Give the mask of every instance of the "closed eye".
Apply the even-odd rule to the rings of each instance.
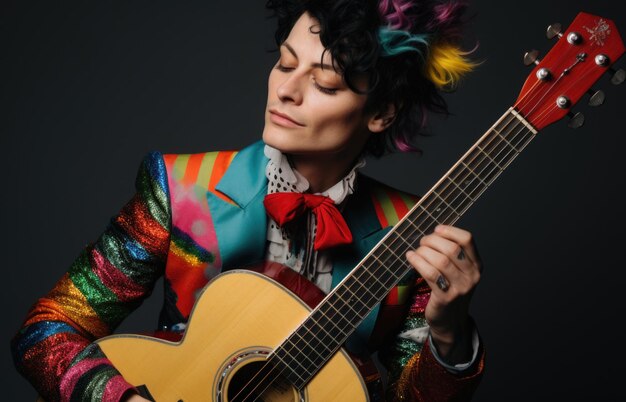
[[[314,80],[314,86],[321,92],[325,94],[331,95],[335,95],[338,89],[336,88],[330,88],[324,87],[320,85],[316,82]]]
[[[279,63],[280,64],[277,64],[275,68],[280,71],[283,72],[287,72],[293,70],[294,68],[284,66]]]

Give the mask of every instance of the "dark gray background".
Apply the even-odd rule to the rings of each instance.
[[[0,92],[1,168],[5,178],[2,192],[4,312],[1,353],[3,400],[30,401],[36,394],[12,367],[8,343],[32,303],[55,283],[86,243],[96,238],[121,205],[132,195],[135,171],[147,151],[192,152],[241,147],[259,138],[262,129],[267,75],[276,57],[267,51],[272,48],[273,21],[268,20],[262,1],[211,1],[28,2],[4,1],[0,7]],[[574,132],[561,122],[547,128],[457,225],[473,231],[484,259],[485,271],[472,308],[488,350],[486,375],[476,395],[476,401],[623,400],[623,337],[618,329],[625,313],[622,293],[624,212],[618,193],[623,184],[625,87],[612,87],[605,76],[597,86],[606,90],[608,99],[603,108],[576,107],[587,113],[587,126]],[[520,63],[523,52],[532,47],[547,51],[552,44],[543,37],[547,24],[558,21],[567,26],[581,9],[615,20],[626,36],[625,2],[611,1],[530,0],[523,2],[479,0],[472,3],[474,17],[468,29],[467,44],[481,43],[475,57],[485,62],[448,98],[454,115],[446,120],[433,120],[432,137],[421,140],[424,156],[399,155],[368,163],[367,173],[405,190],[423,194],[513,102],[529,70]],[[155,325],[161,289],[120,330],[150,329]]]

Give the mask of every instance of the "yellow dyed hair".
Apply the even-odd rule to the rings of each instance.
[[[457,86],[461,78],[474,69],[478,64],[468,59],[466,56],[472,52],[464,51],[454,45],[446,43],[435,43],[430,47],[426,67],[426,75],[440,90],[452,90]]]

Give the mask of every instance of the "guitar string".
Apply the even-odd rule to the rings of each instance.
[[[586,73],[582,74],[582,75],[579,79],[579,81],[583,81],[587,79],[589,75],[593,74],[594,70],[592,69],[588,69]],[[573,79],[569,86],[562,92],[566,93],[577,85],[576,84]],[[559,107],[555,104],[553,104],[551,108],[550,112],[557,109]],[[547,121],[548,115],[548,111],[546,111],[542,121]]]
[[[292,346],[289,350],[286,350],[286,352],[289,352],[296,347],[300,341],[304,342],[312,351],[315,351],[315,348],[311,347],[311,343],[304,338],[300,336],[300,339],[295,341],[295,342],[290,339],[287,339]],[[360,297],[353,292],[347,287],[344,287],[344,294],[339,296],[340,299],[345,296],[348,292],[353,296],[351,297],[356,297],[360,302],[364,304]],[[324,331],[336,344],[337,342],[334,336],[324,329],[324,327],[317,322],[313,319],[314,320],[308,320],[305,322],[313,322],[318,325],[318,327]],[[359,276],[354,275],[354,278],[358,284],[361,281],[363,277],[362,273],[367,271],[371,278],[372,277],[377,278],[368,271],[372,270],[364,269],[366,270],[360,270],[361,275]],[[313,340],[318,340],[318,344],[324,347],[327,351],[328,349],[323,342],[324,338],[320,339],[317,337]],[[340,314],[345,320],[345,316],[341,312],[341,311],[336,308],[332,305],[331,306],[335,311],[335,315]],[[359,315],[363,315],[355,310],[348,304],[347,306],[354,312]],[[345,338],[346,333],[339,327],[335,326],[335,328],[342,332]],[[309,358],[305,353],[303,356],[312,363],[317,364]],[[368,292],[371,294],[377,299],[381,298],[381,296],[376,296],[373,292]],[[322,312],[322,317],[326,317],[328,320],[328,315],[324,312]],[[309,374],[307,368],[300,364],[299,365]],[[283,359],[279,358],[281,357],[277,355],[275,356],[284,363]],[[503,136],[501,140],[508,142]],[[531,89],[535,87],[537,84],[536,82]],[[318,357],[324,357],[319,354],[318,352]],[[519,153],[521,151],[516,150],[516,153]],[[367,314],[369,310],[368,308],[365,313]],[[400,258],[394,255],[396,259]],[[362,286],[360,286],[364,289],[368,290]],[[296,330],[296,333],[293,335],[298,335]],[[349,323],[351,321],[346,319]],[[515,120],[514,117],[511,121]],[[497,134],[501,137],[500,133]],[[377,279],[375,280],[380,283]],[[510,122],[506,124],[508,125],[510,123]],[[483,160],[485,159],[487,158],[483,158]],[[356,272],[357,274],[360,272]],[[476,159],[476,157],[473,158]],[[518,125],[519,127],[519,122]]]
[[[507,134],[508,135],[509,134],[517,127],[523,126],[524,124],[517,119],[515,118],[511,118],[505,125],[504,127],[508,126],[513,120],[514,122],[515,120],[516,124]],[[495,131],[499,134],[492,137],[489,142],[491,143],[496,138],[500,137],[500,133],[494,128],[492,128],[492,129],[488,131],[486,135],[483,137],[487,137],[488,139],[490,132],[492,135],[494,130]],[[488,158],[487,157],[483,150],[482,152],[478,152],[478,154],[473,157],[473,160],[476,160],[478,157],[479,155],[482,159],[481,158],[481,162]],[[258,388],[267,377],[268,375],[272,374],[273,370],[274,369],[270,370],[270,373],[266,374],[255,387],[252,391],[253,392]],[[403,239],[399,236],[398,238],[394,240],[391,244],[392,247],[397,240],[402,240],[403,242]],[[299,365],[308,373],[306,374],[311,375],[308,369],[300,364]],[[400,260],[400,256],[399,258],[392,250],[391,253],[396,259],[396,260]],[[514,150],[517,155],[521,151],[517,151],[517,149],[513,147],[512,149]],[[280,375],[284,372],[285,368],[288,368],[288,366],[283,369],[282,369],[278,375]],[[298,373],[294,373],[298,378],[303,379]],[[310,346],[310,345],[305,339],[301,338],[300,340],[302,340],[307,344]],[[257,375],[254,375],[256,376],[252,378],[247,385],[254,380]],[[501,121],[505,121],[507,116],[505,115],[503,119],[501,119]],[[284,362],[280,357],[281,356],[276,356],[278,359]],[[468,172],[466,172],[469,173],[465,176],[466,178],[472,173]],[[501,141],[500,139],[500,143],[503,143],[504,141],[504,137]],[[331,336],[335,342],[337,344],[336,339],[335,339]],[[444,190],[450,186],[449,183]],[[500,129],[503,133],[505,130],[501,128],[502,129]],[[358,283],[359,278],[355,278],[357,281]],[[519,133],[519,132],[515,134],[516,137]],[[385,263],[389,260],[388,259],[384,261]],[[396,280],[399,279],[397,276],[395,278]],[[480,141],[478,142],[482,144],[480,145],[485,145],[480,142]],[[420,229],[419,225],[418,227],[418,231]],[[271,384],[271,383],[267,385],[268,386],[272,385]],[[432,202],[428,204],[430,205],[433,203]],[[471,180],[476,180],[476,178],[475,178]],[[238,394],[235,398],[239,395],[240,394]],[[359,271],[363,271],[365,270],[361,270]],[[261,391],[261,393],[263,392],[265,391]],[[441,216],[442,214],[438,215]],[[490,145],[488,144],[487,144],[488,146]],[[320,344],[322,344],[321,341]],[[313,347],[312,350],[314,350]],[[291,351],[291,350],[292,349],[288,350]],[[298,363],[297,360],[296,363]],[[509,114],[510,116],[510,111]],[[484,172],[484,167],[483,170]],[[383,269],[384,271],[384,266]],[[270,360],[269,358],[268,361]]]
[[[500,142],[505,142],[511,146],[516,152],[516,155],[520,153],[522,151],[515,149],[515,148],[506,138],[501,136],[501,132],[500,134],[495,128],[494,130],[498,135],[499,136],[500,136],[502,141]],[[499,162],[494,160],[490,157],[488,153],[484,152],[485,151],[482,149],[480,149],[480,152],[483,152],[487,157],[488,158],[492,159],[496,166],[501,168],[500,169],[501,171],[505,169],[499,166],[498,165]],[[355,297],[361,301],[362,302],[358,296],[347,287],[345,287],[346,291],[346,293],[349,292]],[[539,82],[535,82],[531,88],[531,92],[539,83]],[[453,184],[462,192],[465,193],[462,188],[458,187],[454,182],[453,180]],[[302,338],[299,340],[303,340],[306,344],[310,346],[309,342],[306,341],[306,339]],[[340,310],[335,309],[335,310],[338,314],[343,316],[343,315]],[[290,342],[296,347],[298,342]],[[435,196],[436,195],[440,198],[441,198],[439,194],[435,192]],[[326,331],[323,332],[325,332],[333,338],[333,336]],[[522,97],[522,101],[524,97],[528,96],[528,93]],[[348,307],[350,307],[352,311],[356,312],[354,309],[353,310],[349,304]],[[458,215],[462,215],[455,211],[454,212]],[[366,272],[369,270],[361,270],[361,272],[366,271]],[[357,283],[359,281],[359,280],[360,279],[355,277],[357,279]],[[445,199],[442,198],[442,199],[445,203]],[[374,294],[370,292],[371,294],[375,296]],[[323,330],[323,326],[319,326],[322,328]],[[483,160],[487,158],[483,158],[482,160]],[[309,358],[308,360],[312,362]],[[454,210],[454,208],[450,208],[452,209]],[[449,177],[445,177],[448,178],[449,180]],[[398,258],[397,255],[396,258]],[[320,344],[323,345],[323,343]],[[479,144],[482,145],[484,144]],[[471,200],[474,201],[476,200]],[[340,331],[343,332],[345,331]]]
[[[516,147],[511,144],[511,141],[507,140],[503,135],[502,137],[502,133],[504,133],[505,129],[512,121],[516,121],[516,125],[507,133],[504,135],[510,135],[513,130],[518,127],[520,127],[523,129],[514,135],[516,136],[520,133],[522,133],[525,125],[524,122],[520,121],[519,118],[513,117],[510,121],[505,124],[504,128],[501,128],[499,132],[495,126],[487,132],[487,134],[481,139],[482,141],[485,137],[489,137],[489,134],[493,134],[494,130],[496,134],[492,139],[491,139],[487,145],[488,146],[492,143],[494,138],[500,138],[500,142],[493,148],[497,148],[498,145],[503,143],[504,142],[505,142],[509,145],[510,149],[507,154],[506,157],[510,157],[510,150],[513,150],[515,154],[510,161],[508,161],[504,167],[499,166],[499,162],[490,157],[480,145],[484,145],[479,139],[479,141],[476,145],[476,147],[481,148],[479,151],[477,156],[474,156],[473,160],[469,163],[471,163],[476,160],[477,157],[479,156],[483,156],[480,162],[478,163],[481,163],[488,158],[492,160],[495,165],[495,167],[490,173],[490,174],[494,172],[496,170],[500,170],[501,173],[512,161],[515,157],[521,153],[521,152],[529,142],[533,139],[535,135],[534,134],[529,138],[528,139],[527,143],[523,145],[521,149],[518,150]],[[462,188],[458,186],[454,180],[450,180],[460,191],[462,193],[466,194],[470,200],[470,205],[469,205],[465,208],[463,212],[459,213],[453,208],[448,205],[455,214],[457,217],[456,219],[460,218],[460,217],[464,212],[468,208],[475,202],[475,200],[471,198],[471,196],[466,193],[465,192]],[[355,274],[354,277],[357,283],[359,284],[360,279],[362,279],[362,274],[361,276],[357,278],[356,275],[360,273],[370,271],[367,269],[361,269],[359,270],[355,270]],[[476,176],[472,181],[480,178],[479,176],[475,174],[472,169],[467,166],[468,165],[465,166],[471,170],[473,172],[467,171],[467,174],[464,179],[464,182],[470,174],[474,173],[474,176]],[[486,184],[486,185],[479,194],[475,196],[476,200],[482,193],[482,191],[486,190],[486,188],[500,175],[498,174],[493,180]],[[322,326],[317,325],[328,335],[329,335],[334,342],[337,343],[336,339],[330,334],[326,331],[324,330],[323,326]],[[347,291],[348,291],[362,303],[364,302],[356,295],[356,294],[346,287]],[[402,261],[402,259],[396,255],[395,254],[392,250],[389,250],[393,256],[394,258],[395,256],[396,261]],[[408,220],[411,224],[411,226],[415,228],[419,232],[421,232],[420,230],[420,226],[415,227],[415,226],[414,222],[411,222],[410,219]],[[531,88],[531,89],[528,93],[529,95],[532,90],[534,90],[537,85],[541,83],[538,80]],[[440,196],[441,195],[434,191],[432,192],[445,203],[445,199]],[[301,342],[302,341],[310,347],[310,343],[305,339],[304,338],[300,338]],[[400,239],[402,241],[406,243],[399,234],[398,239],[397,239],[393,241],[391,245],[393,246],[393,244],[396,240]],[[299,365],[306,371],[308,375],[312,375],[308,371],[305,366]],[[273,371],[273,368],[267,375],[266,374],[262,380],[261,378],[261,382],[266,379],[269,374]],[[511,114],[509,110],[509,116],[505,114],[504,118],[499,121],[505,121],[507,116],[508,118]],[[517,104],[521,104],[523,102],[524,98],[523,96],[517,103]],[[446,189],[450,187],[450,184],[449,184],[439,193],[443,193]],[[434,221],[435,224],[438,224],[436,218],[432,217],[429,212],[429,214]],[[290,341],[293,345],[292,349],[288,350],[291,351],[295,345],[296,347],[298,342],[294,343]],[[367,273],[369,274],[376,279],[376,281],[380,283],[376,277],[369,272]],[[343,334],[345,337],[346,333],[345,332],[340,329],[342,328],[337,327]],[[345,316],[343,316],[339,310],[335,309],[336,312],[341,315],[345,318]],[[312,360],[308,358],[306,354],[303,355],[310,361],[315,364]],[[261,384],[259,384],[251,391],[253,392]],[[321,339],[319,345],[325,346],[324,345]],[[280,376],[284,371],[284,369],[282,369],[280,373],[278,375]],[[375,264],[377,265],[381,267],[382,267],[383,265],[382,261],[381,264]],[[423,216],[423,211],[420,216],[419,214],[416,218]],[[452,169],[453,172],[456,167],[460,167],[458,163],[455,168]],[[483,169],[479,174],[479,175],[483,173],[485,168],[483,168]],[[438,218],[442,216],[444,214],[442,213],[438,215]],[[351,309],[353,311],[358,314],[358,312],[357,312],[348,305]],[[284,362],[279,356],[276,356],[278,359]],[[460,194],[460,193],[455,197],[455,201],[457,199]],[[295,374],[301,379],[303,378],[296,373]],[[255,375],[248,384],[254,379],[257,375]],[[447,175],[443,178],[448,178],[449,180],[449,175]],[[375,300],[379,299],[381,297],[380,296],[375,298]],[[432,205],[433,202],[429,202],[429,206]],[[327,313],[321,313],[324,317]],[[374,256],[379,262],[381,260]],[[370,309],[366,310],[366,314],[368,313]],[[533,108],[529,113],[529,114],[535,109]],[[501,150],[497,153],[499,154],[503,151]],[[312,348],[310,349],[313,351],[316,349]],[[396,277],[395,280],[399,279],[399,277]],[[370,293],[375,296],[372,292],[368,292]],[[423,231],[422,233],[422,237],[424,235]],[[402,264],[404,265],[407,263],[405,262]],[[361,287],[364,288],[362,284],[361,283]],[[424,211],[428,212],[425,208]],[[384,267],[383,268],[383,272],[385,271]],[[458,179],[458,176],[454,179]],[[409,246],[413,247],[413,244]],[[538,103],[535,107],[539,105]],[[507,149],[506,147],[503,149]],[[387,260],[385,260],[386,264]],[[339,296],[340,298],[343,296]],[[267,385],[271,385],[271,383]],[[263,392],[265,391],[261,391],[261,393]],[[387,248],[389,247],[384,246]],[[313,315],[313,311],[312,314],[310,315]],[[349,320],[346,321],[350,322]],[[328,351],[328,348],[324,348],[327,349]],[[440,205],[442,205],[441,202]],[[466,170],[461,170],[464,171]],[[472,192],[471,190],[470,193]],[[372,267],[367,267],[370,268]],[[344,294],[345,296],[345,291]]]
[[[297,374],[299,378],[303,378],[301,377],[296,373],[296,376]],[[307,371],[306,369],[304,366],[303,368],[305,368],[305,369],[308,373],[308,369]],[[481,159],[486,159],[484,157]],[[307,343],[309,342],[306,342],[306,339],[305,342]],[[482,156],[483,155],[479,154],[480,155]],[[495,136],[494,138],[496,138]],[[352,291],[351,293],[353,293]],[[496,131],[497,133],[497,130]],[[475,160],[475,157],[474,158]],[[310,373],[309,374],[310,376]]]
[[[506,134],[510,134],[515,128],[524,125],[519,120],[515,118],[511,118],[505,125],[505,129],[512,121],[516,121],[516,126]],[[271,369],[270,372],[265,375],[255,387],[252,391],[253,392],[258,388],[267,377],[268,375],[273,374],[271,373],[275,370]],[[493,142],[493,139],[496,138],[500,137],[500,133],[494,128],[492,128],[492,130],[488,131],[486,135],[486,137],[489,137],[488,133],[489,134],[493,134],[493,131],[497,131],[497,135],[492,137],[491,140],[488,142]],[[487,159],[486,154],[484,154],[484,151],[480,151],[482,152],[478,152],[478,154],[473,157],[473,160],[476,160],[479,155],[482,159],[481,160],[481,162]],[[300,364],[299,365],[308,373],[306,374],[311,375],[308,369]],[[399,258],[392,250],[391,254],[397,259],[395,260],[400,260],[400,256]],[[395,239],[391,244],[391,246],[393,246],[396,240],[403,240],[401,237],[398,237],[398,239]],[[302,338],[300,340],[305,341],[303,342],[310,346],[309,342],[306,341],[306,339]],[[358,284],[359,280],[360,279],[362,279],[362,274],[359,278],[355,277],[355,278]],[[257,375],[255,375],[249,382],[246,386],[255,379],[256,376],[257,378]],[[517,155],[521,151],[517,151],[517,149],[513,147],[512,149],[517,152],[516,153]],[[297,373],[293,373],[301,379],[304,379]],[[507,116],[505,115],[503,119],[501,119],[501,121],[505,121]],[[278,375],[281,375],[284,371],[284,369],[282,369]],[[280,357],[281,356],[276,356],[278,359],[284,362]],[[467,178],[471,173],[469,171],[468,173],[465,177]],[[334,339],[331,334],[331,338],[332,339],[336,342],[337,344],[336,339]],[[500,143],[503,143],[504,141],[504,137],[501,141],[500,139]],[[445,189],[444,187],[444,192],[446,188],[450,186],[451,185],[447,185]],[[384,268],[381,263],[380,267],[383,267],[383,270],[384,272]],[[320,345],[324,344],[321,341],[320,340]],[[358,270],[362,272],[365,271],[367,270]],[[503,133],[504,131],[504,129],[500,129]],[[388,260],[388,259],[384,261],[385,264]],[[232,400],[234,401],[234,400],[239,394],[235,396],[236,397]],[[396,275],[395,279],[399,279]],[[515,134],[516,137],[519,132]],[[292,347],[289,351],[290,351],[294,348]],[[316,350],[313,348],[311,348],[311,350]],[[268,386],[272,385],[271,384],[271,383],[267,385]],[[344,331],[341,331],[341,328],[339,328],[342,333]],[[421,227],[418,227],[418,231],[420,228]],[[483,144],[481,143],[481,145],[485,145]],[[310,359],[308,360],[312,362]],[[265,391],[261,391],[261,393],[263,392]],[[354,294],[353,292],[350,293]],[[284,368],[288,368],[288,365],[287,367]],[[489,146],[489,144],[486,145]],[[442,214],[438,215],[441,216],[441,215]],[[329,335],[330,335],[330,334],[326,333]],[[292,342],[291,342],[292,344],[294,343]],[[296,346],[295,343],[294,346]],[[345,332],[344,335],[345,337]]]
[[[514,146],[511,143],[506,137],[502,137],[498,130],[499,127],[495,127],[490,131],[495,131],[497,137],[501,137],[502,141],[499,143],[506,142],[516,154],[507,162],[506,162],[504,168],[498,165],[502,162],[497,161],[489,156],[489,153],[485,153],[487,157],[493,161],[496,167],[500,167],[501,172],[514,160],[516,156],[520,154],[523,149],[529,144],[536,134],[535,132],[531,137],[527,138],[527,142],[519,150]],[[552,107],[550,107],[546,110],[544,110],[539,114],[538,121],[542,121],[547,117],[549,113],[556,109],[556,105],[552,105]],[[543,100],[547,94],[547,92],[538,102],[527,114],[529,117],[535,110],[543,101]],[[556,80],[548,90],[549,93],[558,83],[563,77],[563,75],[561,75],[558,80]],[[461,216],[465,211],[459,214],[455,209],[451,207],[446,203],[457,216],[457,218]],[[441,199],[445,204],[445,197],[442,198],[437,192],[434,192],[437,197]],[[510,157],[510,150],[505,147],[504,149],[507,150],[507,154],[503,161],[508,157]],[[469,208],[475,201],[469,197],[471,201],[470,205],[468,205],[465,209]],[[584,78],[592,72],[588,72],[587,74],[583,75],[583,79]],[[460,191],[464,193],[463,189],[457,186]],[[536,82],[532,89],[540,83]],[[512,131],[511,129],[509,132],[504,135],[509,135]],[[503,150],[502,148],[498,153],[498,156]],[[478,148],[484,145],[481,142]],[[501,144],[497,144],[494,148],[498,149],[496,148]],[[432,217],[429,212],[425,209],[426,212]],[[520,132],[524,132],[522,130],[515,135],[517,136]],[[492,179],[488,185],[490,185],[493,181]],[[453,184],[457,184],[452,180],[451,180]],[[484,152],[483,148],[479,151]],[[368,270],[359,270],[362,272]],[[571,88],[574,84],[570,85],[570,89]],[[485,160],[484,156],[481,160]],[[445,177],[449,179],[449,175]],[[443,190],[445,191],[449,185]],[[414,223],[409,220],[410,223],[413,224]],[[358,277],[356,282],[359,282]],[[488,145],[485,149],[489,147],[489,143]],[[350,293],[354,294],[351,290]],[[519,101],[518,104],[522,104]],[[521,126],[518,123],[517,126]],[[504,126],[506,127],[509,123]],[[500,130],[504,132],[501,128]],[[494,180],[497,178],[495,176]],[[433,204],[431,202],[429,205]],[[435,221],[437,219],[433,218]],[[396,256],[397,260],[399,258]],[[357,275],[359,272],[356,272]],[[441,216],[442,214],[438,215]],[[493,168],[492,173],[494,169]],[[494,141],[489,141],[492,142]],[[457,177],[458,179],[458,174]],[[418,229],[419,231],[419,226]]]

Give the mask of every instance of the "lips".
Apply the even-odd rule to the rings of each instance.
[[[275,110],[269,110],[270,116],[271,114],[272,121],[280,125],[292,125],[296,126],[303,127],[304,125],[287,114],[281,113]]]

